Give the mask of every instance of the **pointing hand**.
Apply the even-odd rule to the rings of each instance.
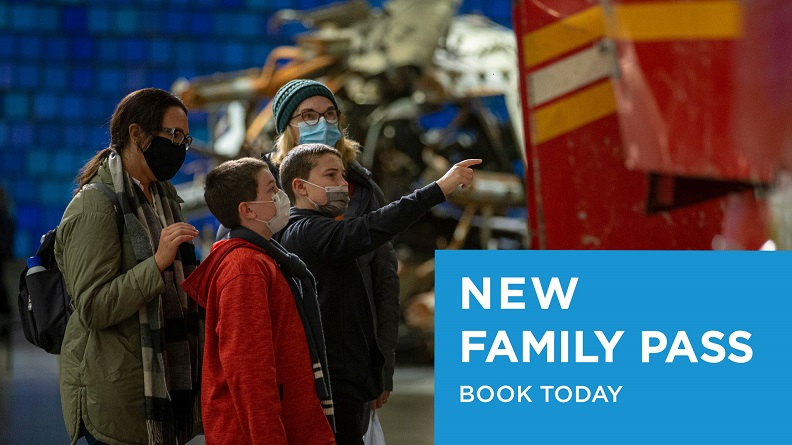
[[[474,178],[474,172],[471,166],[481,164],[483,160],[479,159],[467,159],[457,163],[449,169],[447,173],[440,178],[437,182],[446,197],[459,187],[466,188],[471,184]]]

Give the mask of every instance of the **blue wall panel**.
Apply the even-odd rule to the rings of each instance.
[[[84,162],[108,143],[108,121],[118,101],[131,91],[148,86],[168,89],[176,79],[261,66],[271,48],[292,43],[293,34],[306,31],[300,24],[289,24],[274,33],[267,29],[268,19],[280,8],[311,8],[332,3],[338,0],[0,0],[0,185],[8,191],[19,230],[15,242],[15,254],[19,257],[27,256],[36,249],[40,235],[57,223],[72,194],[74,177]],[[482,12],[503,25],[510,26],[510,0],[464,0],[460,13]],[[207,138],[207,115],[194,112],[190,117],[191,133],[198,138]],[[369,0],[372,6],[381,7],[384,0]]]
[[[23,36],[17,39],[18,50],[17,51],[18,57],[22,60],[36,60],[42,57],[42,39],[37,36]]]
[[[29,105],[29,96],[21,93],[10,93],[5,95],[3,107],[4,115],[12,119],[26,119],[28,115]]]
[[[12,5],[10,13],[10,29],[18,31],[24,31],[35,30],[37,21],[36,18],[36,9],[32,6],[22,4],[24,5]]]
[[[34,101],[33,115],[35,120],[40,121],[44,121],[53,119],[57,113],[63,110],[60,102],[58,96],[51,94],[43,93],[35,96]]]
[[[99,34],[111,30],[113,23],[111,23],[111,13],[108,9],[100,7],[92,7],[88,14],[88,28],[91,33]]]
[[[29,89],[32,89],[38,86],[39,78],[39,71],[40,69],[38,65],[33,65],[25,63],[17,66],[15,82],[18,86]]]
[[[95,74],[93,70],[88,68],[77,68],[72,71],[72,87],[77,90],[82,92],[91,91],[94,86],[94,82]]]
[[[81,7],[67,7],[63,10],[61,27],[65,31],[71,33],[80,33],[85,31],[87,27],[87,16],[85,8]]]
[[[56,147],[61,145],[63,141],[62,136],[64,132],[62,125],[53,123],[48,123],[37,126],[35,140],[37,144],[47,147]],[[63,107],[58,107],[56,111],[62,112],[65,107],[65,103]]]
[[[13,78],[13,66],[9,63],[0,63],[0,89],[5,89],[9,88],[12,84]]]
[[[48,37],[46,40],[46,47],[47,55],[51,63],[55,61],[62,61],[67,60],[70,46],[70,39],[60,36]]]
[[[32,125],[27,123],[18,123],[16,124],[12,124],[10,131],[11,138],[10,143],[13,148],[19,150],[23,150],[33,144],[33,134],[34,130]]]
[[[3,58],[5,60],[9,59],[15,55],[15,46],[14,44],[15,40],[13,36],[7,35],[3,35],[4,33],[0,35],[0,58]]]
[[[52,67],[46,67],[43,72],[44,81],[43,83],[43,87],[49,90],[61,91],[65,89],[68,84],[68,74],[67,69],[63,67],[54,66]]]

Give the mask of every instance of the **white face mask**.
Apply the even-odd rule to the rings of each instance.
[[[287,194],[282,190],[278,190],[278,192],[274,195],[272,200],[258,201],[249,201],[248,204],[257,203],[274,203],[276,207],[276,213],[268,222],[257,218],[255,220],[263,223],[266,225],[273,235],[283,229],[287,225],[290,213],[290,204]]]
[[[348,195],[348,185],[334,186],[327,186],[323,187],[312,183],[306,180],[302,180],[306,183],[318,188],[324,189],[326,194],[327,200],[326,204],[318,205],[306,196],[306,197],[315,207],[319,211],[326,216],[334,218],[345,213],[350,199]]]

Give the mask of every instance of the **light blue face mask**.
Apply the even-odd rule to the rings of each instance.
[[[327,145],[333,147],[341,139],[342,135],[337,124],[328,124],[322,116],[316,125],[309,125],[304,122],[300,122],[298,125],[299,131],[299,144],[318,143]]]

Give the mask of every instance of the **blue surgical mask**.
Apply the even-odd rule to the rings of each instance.
[[[298,125],[299,131],[299,144],[319,143],[334,147],[337,142],[341,139],[342,135],[337,124],[328,124],[322,116],[316,125],[309,125],[304,122],[300,122]]]

